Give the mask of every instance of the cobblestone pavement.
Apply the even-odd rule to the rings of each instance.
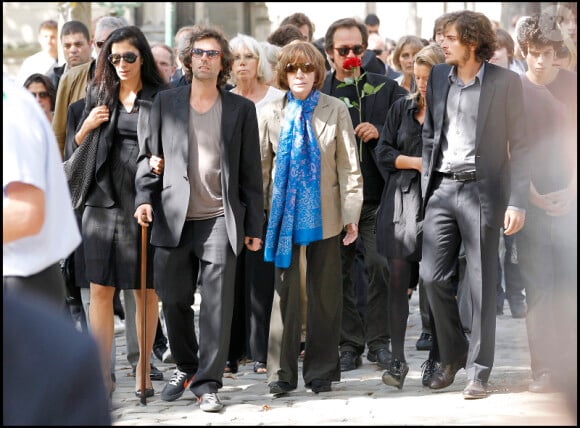
[[[461,393],[466,383],[465,370],[460,370],[452,386],[435,392],[421,385],[421,366],[428,352],[415,350],[415,343],[420,333],[420,321],[417,292],[413,294],[411,303],[406,342],[406,355],[410,369],[403,390],[383,385],[381,378],[383,371],[363,357],[363,365],[355,370],[342,373],[342,381],[333,383],[331,392],[317,395],[305,387],[301,378],[297,390],[285,396],[275,398],[269,392],[265,374],[255,374],[249,361],[242,364],[238,373],[224,378],[224,387],[218,392],[225,407],[218,413],[207,413],[200,410],[192,393],[188,391],[174,403],[160,400],[160,392],[176,366],[155,361],[156,366],[164,372],[165,381],[154,381],[155,395],[143,406],[134,394],[134,378],[127,375],[132,371],[125,357],[125,337],[122,331],[116,332],[117,348],[117,388],[113,395],[113,424],[132,426],[173,425],[411,425],[576,425],[576,419],[569,410],[563,397],[560,393],[534,394],[527,391],[530,375],[525,319],[512,319],[506,304],[505,315],[498,316],[497,324],[495,364],[489,383],[490,397],[478,400],[464,400]],[[576,367],[572,372],[575,380]],[[198,293],[196,302],[201,301]]]

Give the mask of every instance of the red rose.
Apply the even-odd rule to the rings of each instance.
[[[361,67],[362,64],[360,58],[356,57],[351,57],[344,60],[343,64],[343,68],[346,70],[352,70],[350,69]]]

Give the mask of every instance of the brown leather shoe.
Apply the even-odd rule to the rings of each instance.
[[[429,384],[429,389],[441,389],[446,387],[450,385],[454,382],[455,375],[460,369],[465,367],[466,361],[465,357],[455,362],[442,366],[432,375],[431,380]]]
[[[477,380],[470,380],[467,385],[463,392],[464,399],[476,399],[485,398],[488,396],[487,387],[486,383],[476,379]]]

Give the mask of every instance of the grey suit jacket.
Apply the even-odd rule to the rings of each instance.
[[[156,246],[176,247],[180,240],[186,216],[190,194],[190,186],[187,172],[189,147],[189,96],[192,85],[186,85],[160,92],[156,98],[151,109],[149,132],[138,158],[138,169],[136,177],[136,207],[147,202],[153,206],[153,216],[151,243]],[[254,104],[248,99],[220,89],[222,104],[221,140],[221,168],[222,192],[227,232],[230,244],[236,255],[240,253],[244,243],[244,236],[261,237],[264,218],[262,183],[260,168],[260,153],[256,111]],[[165,165],[163,176],[158,176],[152,173],[147,159],[151,155],[163,156]]]
[[[502,227],[505,210],[508,205],[523,209],[527,208],[530,179],[529,162],[529,149],[526,133],[522,86],[520,77],[514,72],[486,62],[480,97],[476,130],[476,168],[482,218],[482,223],[492,227]],[[441,136],[446,110],[447,97],[450,85],[448,77],[451,67],[445,64],[438,64],[433,67],[429,78],[426,97],[427,107],[423,128],[422,177],[423,211],[433,190],[433,172],[441,152]]]

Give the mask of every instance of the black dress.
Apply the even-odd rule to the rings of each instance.
[[[395,160],[400,155],[422,157],[422,126],[416,119],[417,106],[414,100],[400,98],[392,106],[388,113],[382,133],[375,151],[377,159],[377,165],[386,182],[377,213],[376,237],[377,241],[377,251],[382,255],[388,258],[398,258],[410,261],[420,261],[422,248],[422,222],[420,218],[420,210],[422,201],[421,188],[421,177],[419,171],[412,169],[395,169]]]
[[[135,210],[135,179],[139,149],[137,131],[139,116],[139,101],[136,100],[132,112],[127,112],[122,103],[118,101],[116,114],[117,120],[104,169],[105,174],[110,174],[111,194],[115,204],[111,207],[101,207],[87,205],[83,214],[83,236],[87,279],[97,284],[113,286],[120,289],[140,289],[141,239],[141,229],[133,215]],[[148,288],[153,288],[152,274],[147,275]],[[152,265],[151,245],[149,245],[148,268]]]

